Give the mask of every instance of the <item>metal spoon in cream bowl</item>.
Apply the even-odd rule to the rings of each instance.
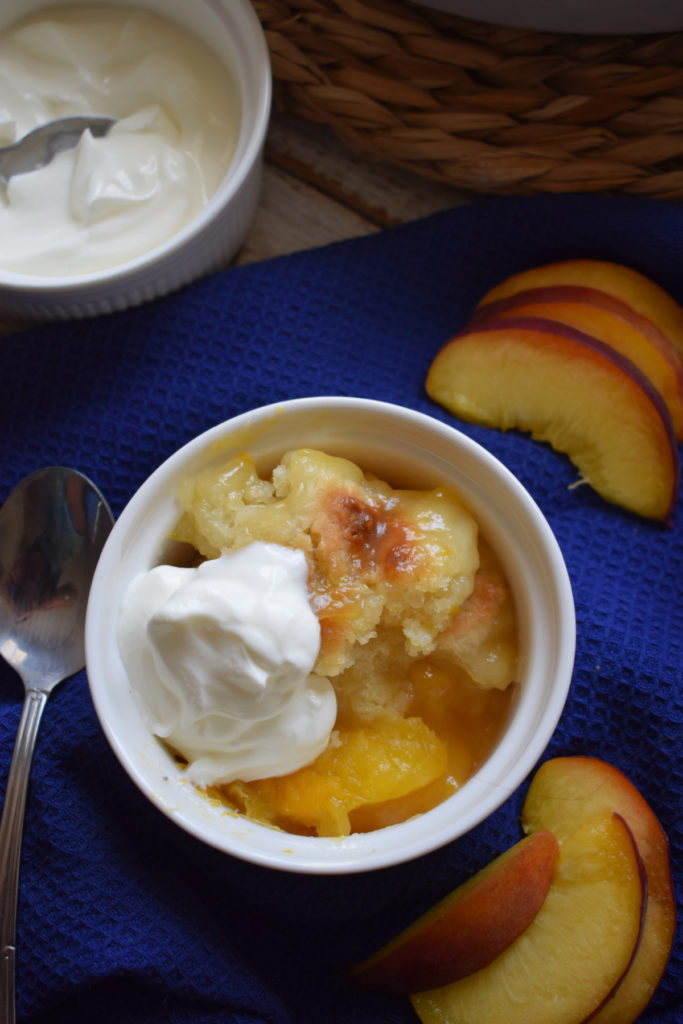
[[[59,153],[75,147],[85,131],[89,129],[94,137],[104,136],[116,122],[115,118],[103,116],[84,115],[64,117],[44,124],[34,129],[12,144],[4,147],[0,147],[0,182],[7,183],[11,177],[37,169],[47,164]]]

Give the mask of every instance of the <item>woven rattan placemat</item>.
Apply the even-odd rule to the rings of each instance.
[[[378,160],[397,164],[430,178],[476,192],[495,193],[619,192],[673,199],[683,199],[683,32],[637,36],[592,36],[546,33],[491,25],[453,16],[400,0],[253,0],[271,50],[276,106],[312,121],[329,125],[351,150]]]

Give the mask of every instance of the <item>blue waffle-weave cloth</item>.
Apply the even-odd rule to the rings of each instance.
[[[683,743],[683,517],[679,501],[670,528],[638,518],[604,502],[587,487],[569,488],[578,475],[566,457],[515,432],[505,434],[455,421],[424,393],[424,376],[435,353],[465,320],[484,291],[514,271],[556,260],[585,256],[627,264],[651,277],[683,303],[683,206],[624,197],[490,198],[374,235],[220,273],[162,300],[107,317],[37,328],[0,339],[0,499],[27,473],[46,464],[71,464],[93,478],[118,514],[149,472],[195,434],[246,409],[292,397],[331,394],[366,396],[408,406],[455,424],[502,460],[532,493],[557,536],[570,573],[578,618],[577,658],[568,704],[545,755],[584,754],[602,757],[622,770],[646,796],[668,833],[679,900],[683,889]],[[112,755],[95,716],[84,671],[53,693],[41,726],[29,789],[22,860],[17,944],[19,1020],[36,1024],[417,1024],[408,1000],[360,990],[346,980],[344,967],[364,956],[520,837],[519,816],[525,785],[486,822],[458,841],[409,865],[343,878],[280,874],[226,857],[179,830],[142,797]],[[664,979],[642,1019],[647,1024],[683,1022],[683,941],[679,935]],[[0,786],[4,786],[20,709],[21,689],[11,669],[0,664]]]

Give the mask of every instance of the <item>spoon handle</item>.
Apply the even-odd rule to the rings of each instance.
[[[0,1024],[15,1024],[15,949],[17,901],[23,824],[28,780],[38,729],[47,698],[47,693],[33,689],[26,692],[11,761],[0,828]]]

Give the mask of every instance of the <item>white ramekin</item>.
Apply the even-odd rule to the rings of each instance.
[[[146,480],[123,511],[104,548],[91,589],[86,624],[87,671],[95,708],[109,742],[127,773],[152,803],[181,827],[212,846],[247,861],[289,871],[330,874],[365,871],[392,865],[423,855],[459,837],[485,819],[516,790],[538,762],[562,713],[571,679],[575,647],[575,617],[571,587],[560,549],[544,516],[518,480],[491,454],[455,429],[419,412],[371,400],[334,397],[289,400],[249,412],[207,431],[178,450]],[[165,538],[178,517],[177,489],[182,480],[243,450],[253,454],[261,471],[268,471],[289,448],[312,447],[348,457],[396,486],[426,487],[447,484],[463,497],[502,560],[514,594],[520,629],[520,688],[508,726],[490,758],[460,790],[437,807],[406,822],[369,833],[334,839],[298,836],[261,826],[209,801],[191,785],[166,748],[144,727],[119,656],[116,637],[117,608],[130,579],[159,562]]]

